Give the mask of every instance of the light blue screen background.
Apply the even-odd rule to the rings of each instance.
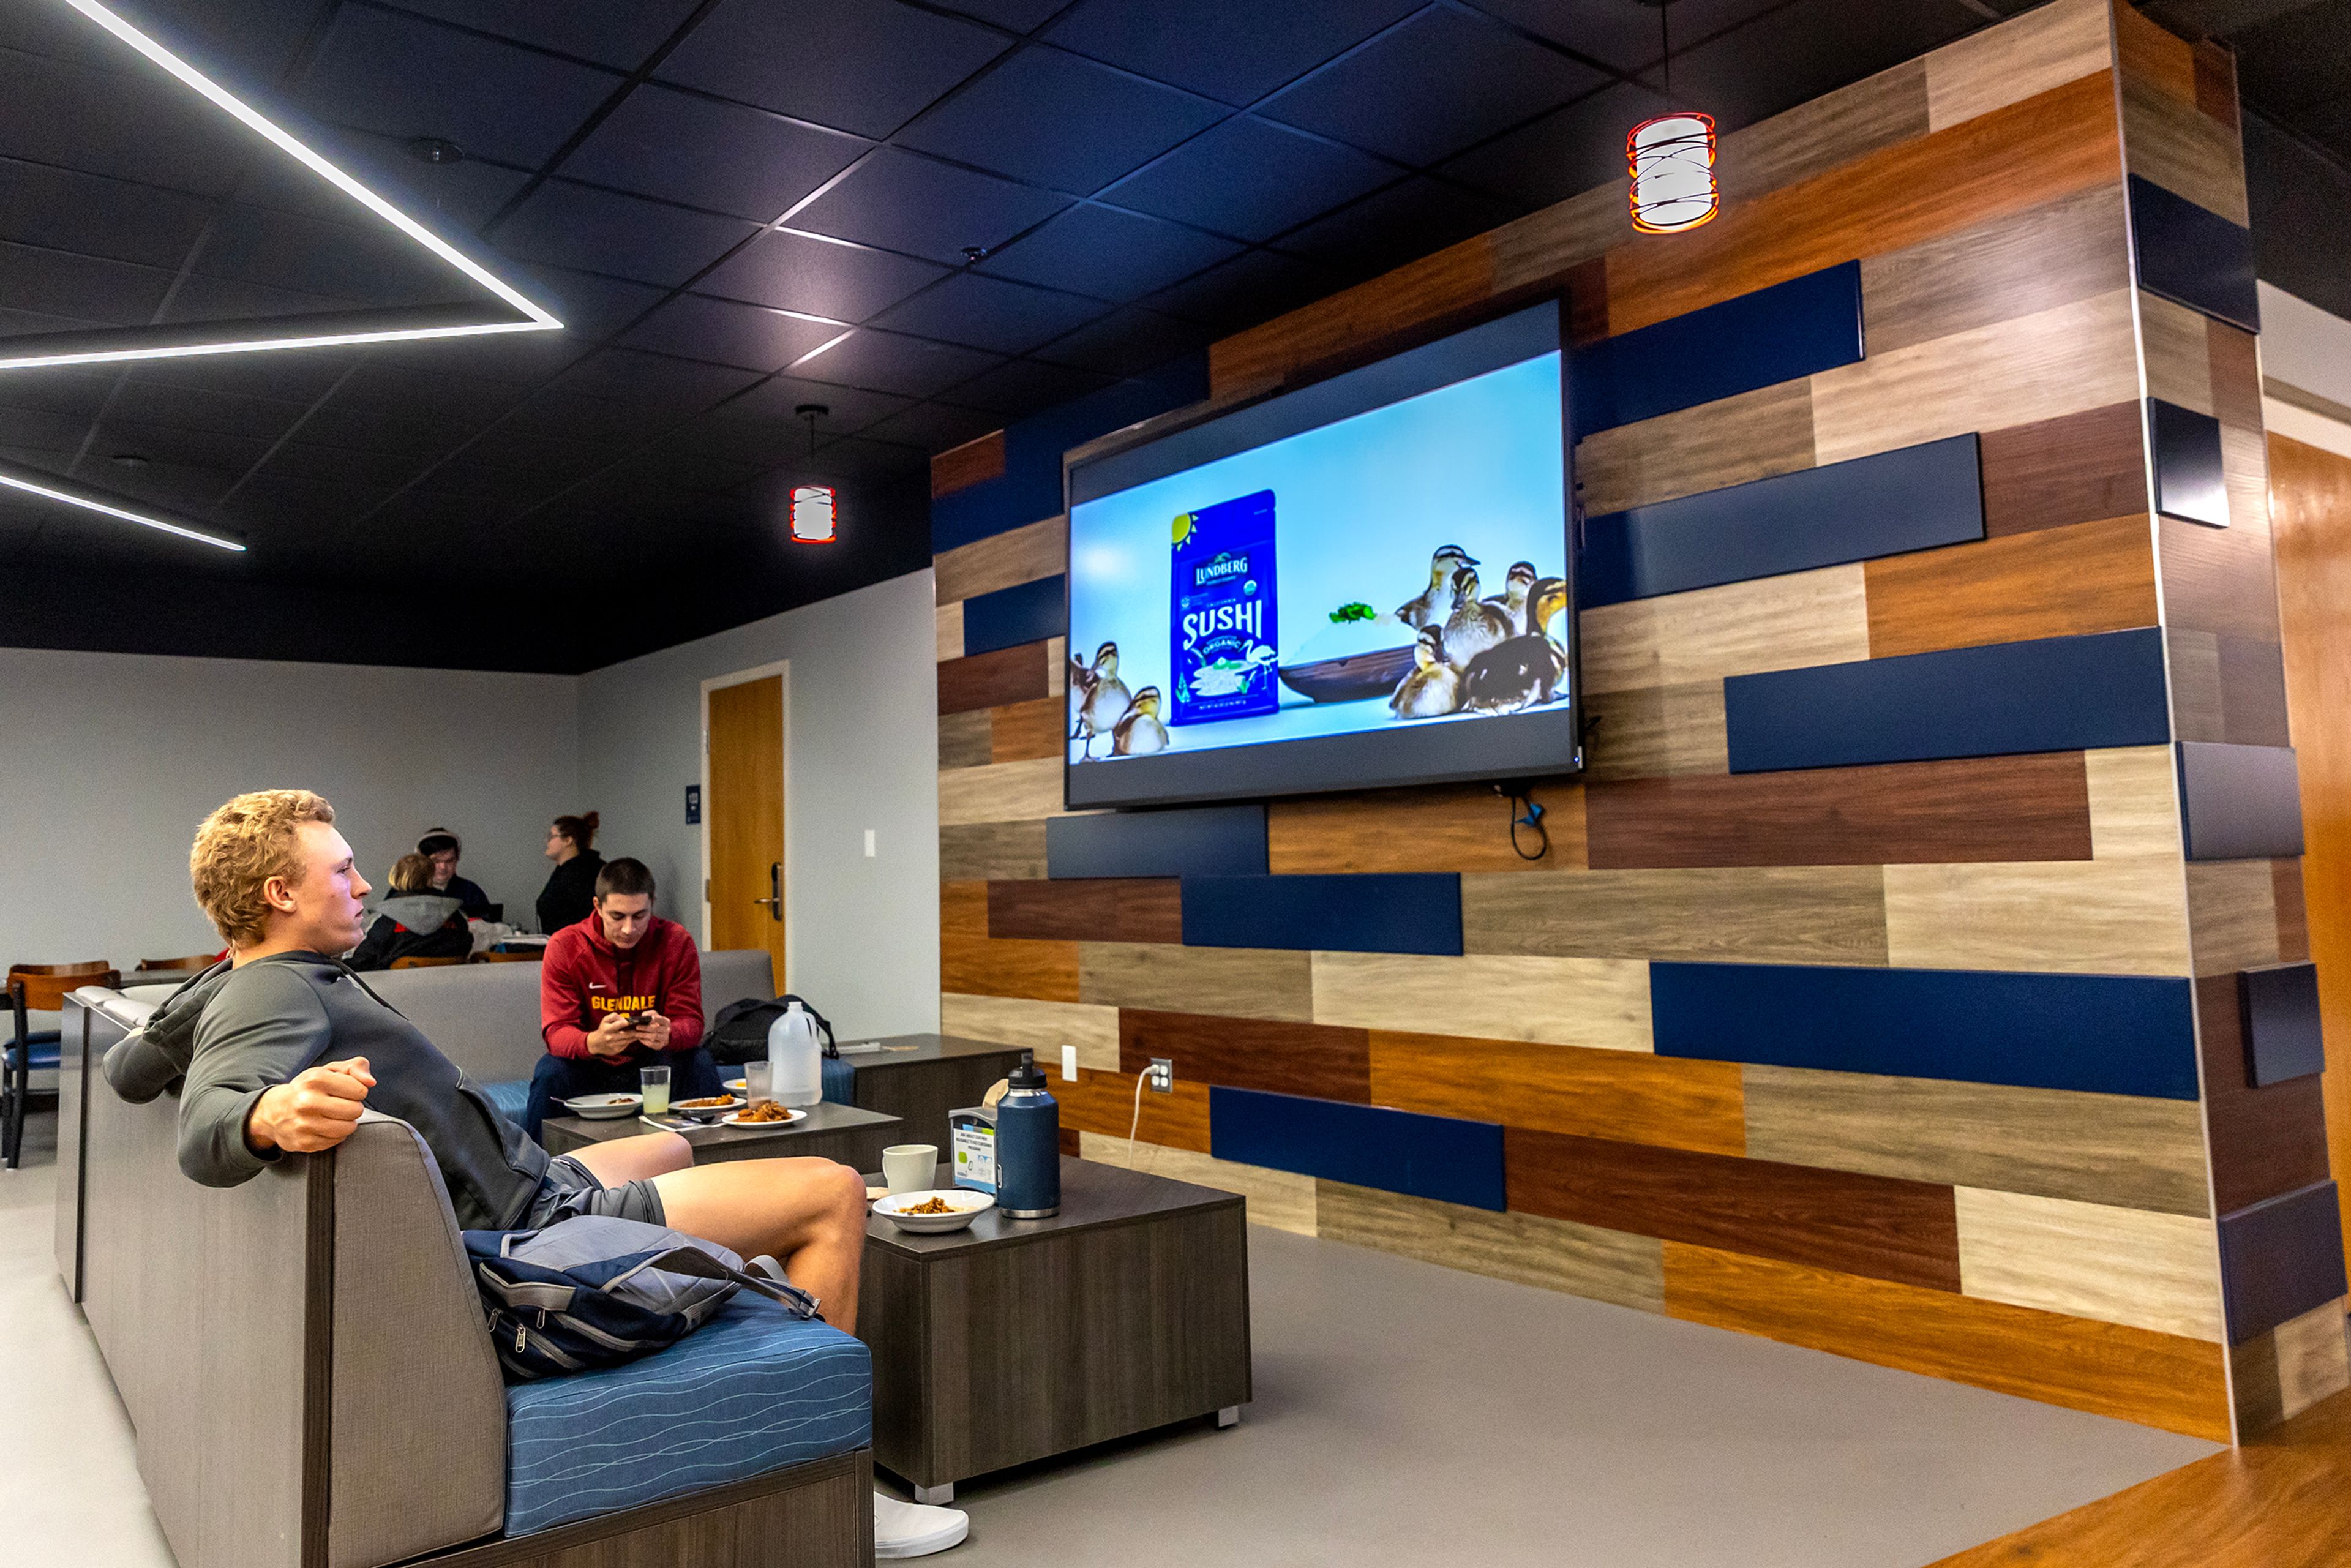
[[[1275,492],[1280,664],[1286,667],[1343,603],[1364,601],[1383,616],[1378,627],[1396,647],[1412,643],[1414,631],[1384,617],[1427,588],[1432,552],[1456,542],[1479,561],[1480,596],[1500,595],[1510,563],[1528,559],[1541,576],[1564,577],[1566,536],[1560,354],[1554,351],[1072,507],[1069,651],[1085,660],[1105,641],[1119,644],[1119,677],[1133,693],[1150,684],[1170,694],[1171,527],[1175,517],[1265,488]],[[1375,729],[1397,724],[1384,699],[1317,704],[1282,685],[1278,713],[1169,728],[1172,752]],[[1416,725],[1487,722],[1489,716],[1459,714]],[[1109,758],[1108,737],[1094,740],[1092,759]]]

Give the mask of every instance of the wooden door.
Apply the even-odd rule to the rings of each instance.
[[[708,899],[710,906],[709,946],[716,950],[766,947],[771,954],[777,986],[785,987],[784,831],[785,813],[783,677],[778,674],[708,692],[708,799],[704,802],[709,826]]]

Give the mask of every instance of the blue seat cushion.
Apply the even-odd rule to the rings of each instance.
[[[528,1079],[482,1083],[478,1085],[501,1113],[518,1124],[522,1123],[527,1113],[530,1083]]]
[[[60,1032],[56,1030],[28,1032],[26,1041],[30,1069],[57,1068],[60,1063]],[[5,1044],[8,1053],[13,1055],[15,1048],[13,1034],[0,1035],[0,1044]]]
[[[699,1331],[665,1352],[615,1367],[508,1387],[509,1451],[506,1532],[515,1537],[857,1448],[871,1442],[872,1371],[869,1349],[857,1339],[819,1321],[792,1319],[772,1302],[743,1291]]]

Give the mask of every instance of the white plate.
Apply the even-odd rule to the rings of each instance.
[[[808,1113],[804,1109],[787,1108],[787,1118],[781,1122],[768,1121],[742,1124],[740,1120],[741,1112],[729,1112],[717,1118],[718,1124],[734,1125],[741,1124],[755,1127],[778,1127],[791,1124],[806,1118]]]
[[[671,1102],[670,1113],[690,1117],[742,1107],[745,1103],[740,1097],[733,1095],[723,1096],[725,1103],[718,1106],[691,1107],[674,1099]]]
[[[943,1233],[965,1228],[979,1215],[996,1207],[993,1196],[966,1187],[914,1191],[884,1197],[873,1203],[872,1211],[889,1219],[899,1229],[919,1233]],[[943,1198],[956,1207],[956,1212],[946,1215],[909,1215],[903,1210],[935,1198]]]
[[[747,1080],[744,1078],[735,1078],[723,1081],[722,1087],[739,1097],[747,1094]]]
[[[608,1093],[577,1097],[561,1102],[574,1113],[586,1119],[615,1119],[636,1113],[643,1102],[642,1095],[634,1093]]]

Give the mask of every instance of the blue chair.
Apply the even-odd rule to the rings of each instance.
[[[7,987],[14,1015],[14,1032],[0,1061],[0,1159],[10,1171],[19,1167],[25,1119],[32,1095],[29,1080],[34,1069],[57,1069],[60,1061],[60,1037],[57,1030],[33,1031],[28,1025],[31,1011],[60,1011],[65,998],[83,986],[119,987],[119,975],[103,959],[73,965],[17,965],[8,970]],[[43,1096],[53,1105],[55,1095]]]

